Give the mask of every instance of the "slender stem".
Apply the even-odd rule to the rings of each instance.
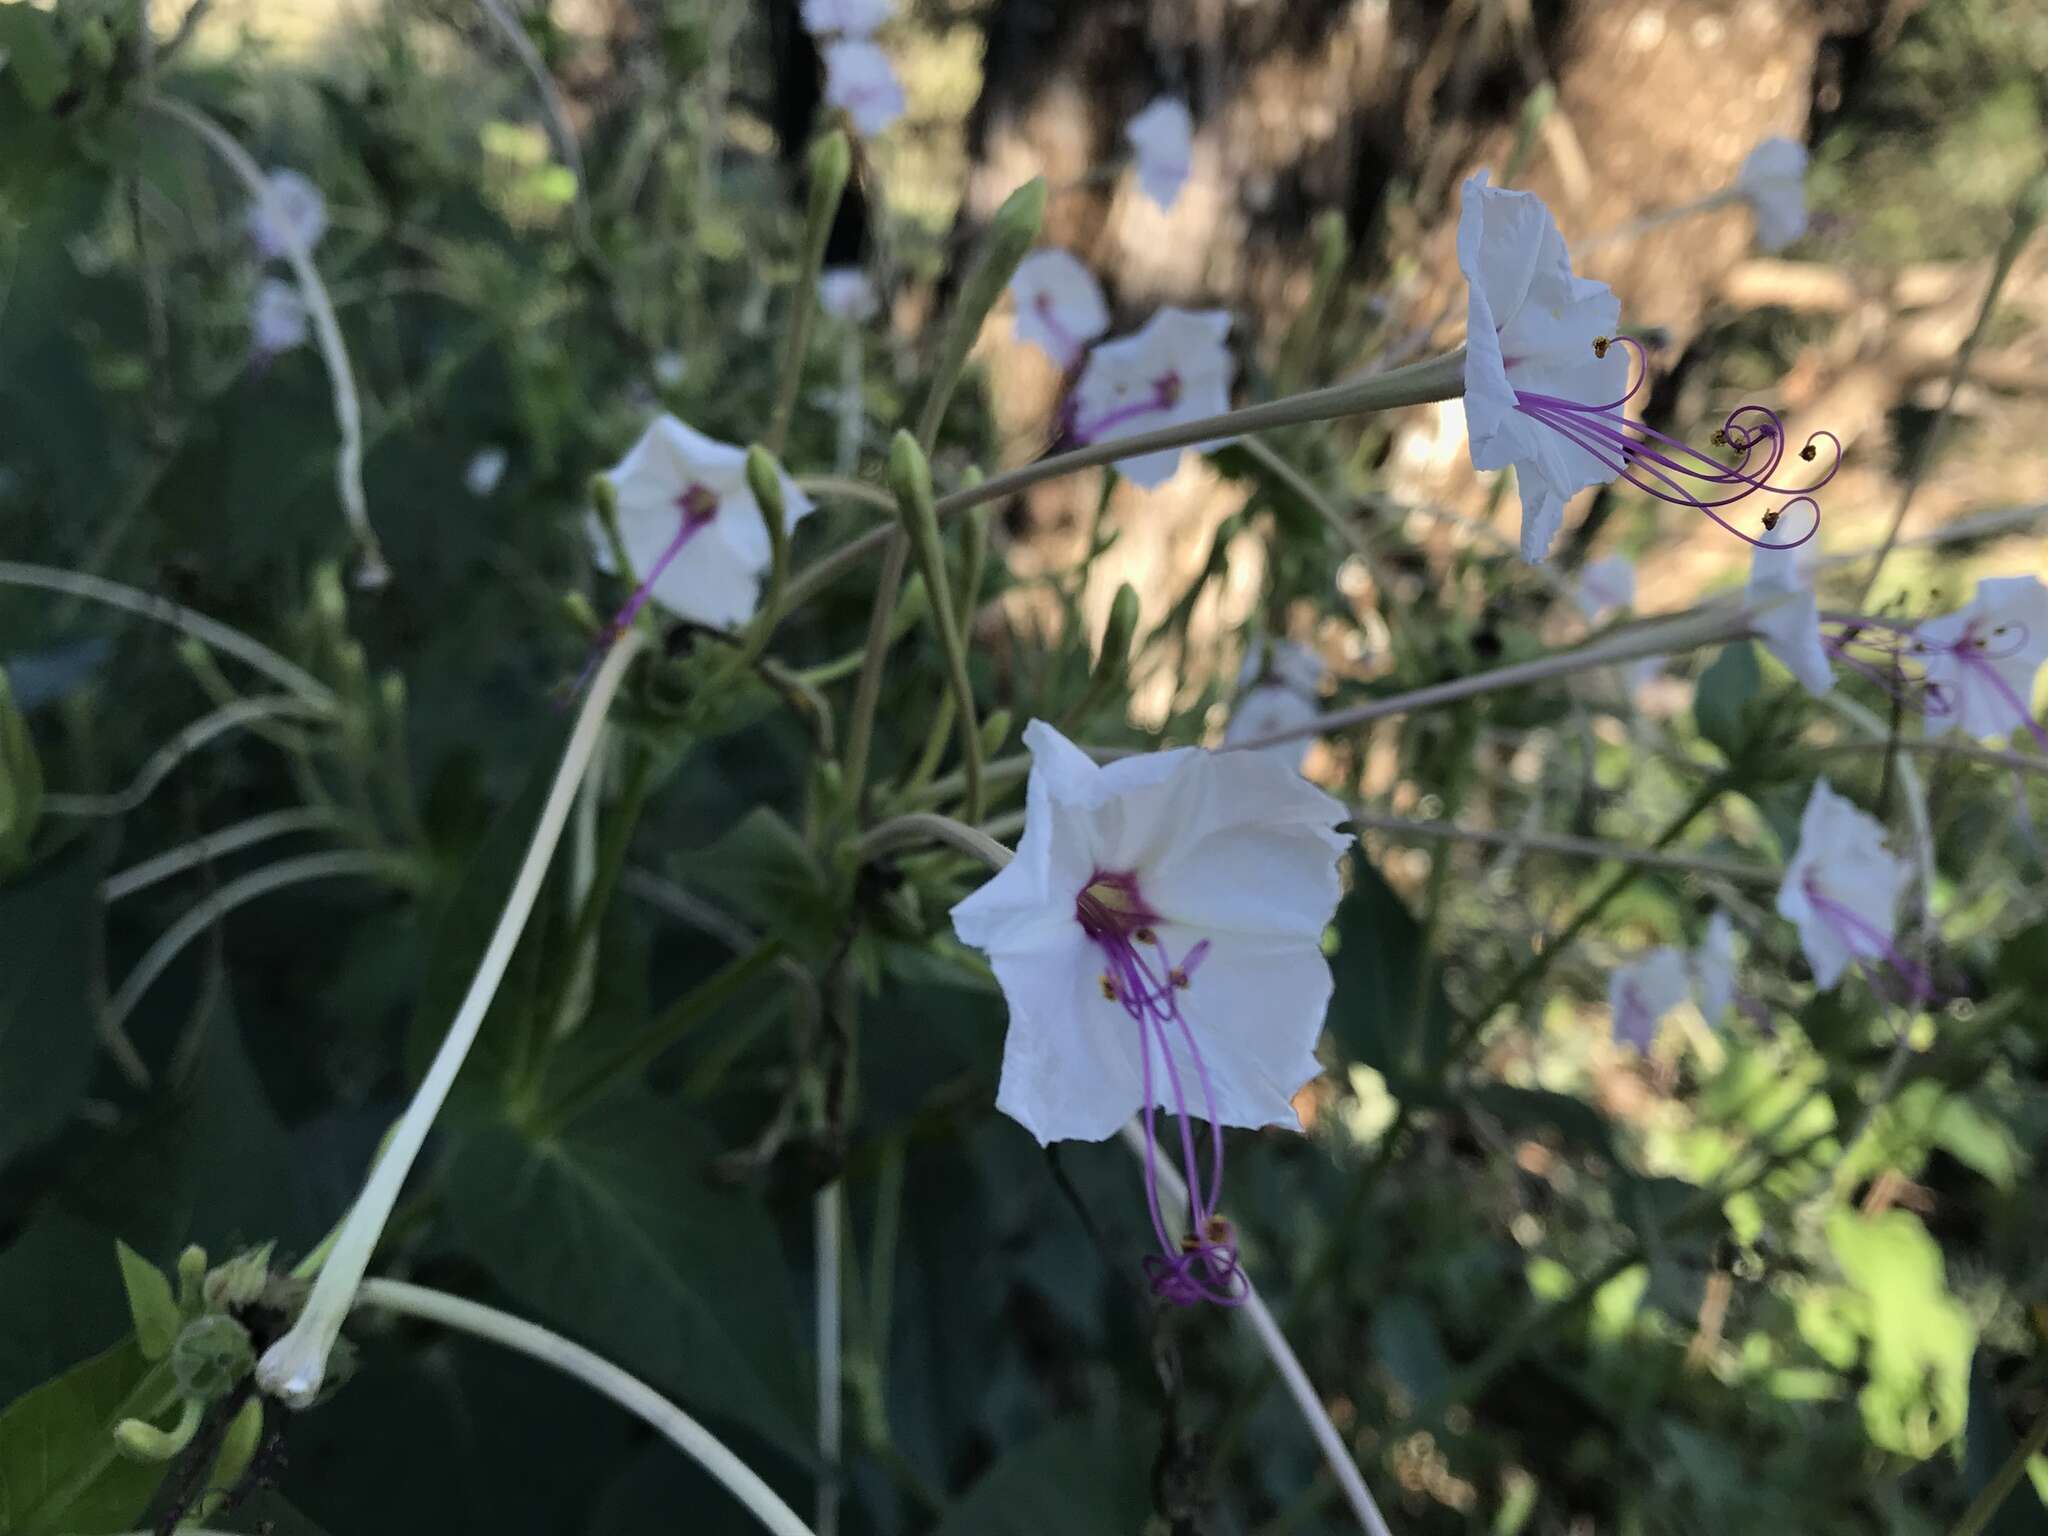
[[[341,818],[330,808],[297,807],[263,814],[212,832],[122,870],[106,879],[101,886],[101,900],[112,903],[223,855],[278,837],[299,832],[334,828]]]
[[[845,800],[857,822],[860,817],[875,720],[887,654],[897,635],[892,624],[898,593],[910,553],[910,539],[900,526],[883,531],[888,544],[875,592],[847,738],[843,767]],[[798,601],[792,590],[791,607]]]
[[[355,875],[373,875],[388,872],[391,867],[388,857],[356,850],[338,850],[282,860],[223,885],[185,913],[150,946],[106,1007],[102,1028],[112,1036],[119,1036],[127,1017],[148,989],[190,941],[235,908],[278,889],[318,879]]]
[[[1463,393],[1463,349],[1453,353],[1344,384],[1149,432],[1090,445],[1029,463],[938,499],[934,510],[941,521],[974,506],[1002,500],[1040,482],[1161,449],[1177,448],[1260,431],[1458,397]],[[796,607],[885,545],[892,530],[880,527],[822,557],[791,581],[789,604]]]
[[[605,657],[583,701],[553,783],[499,919],[456,1017],[350,1214],[296,1324],[262,1356],[256,1371],[262,1388],[295,1408],[309,1405],[320,1391],[329,1355],[370,1258],[406,1178],[477,1035],[536,900],[578,788],[597,746],[608,708],[646,640],[637,629],[622,634]]]
[[[882,488],[845,475],[823,475],[795,476],[795,482],[806,494],[816,498],[855,501],[882,511],[893,519],[896,512],[895,498]]]
[[[1665,225],[1700,213],[1715,210],[1741,200],[1742,194],[1738,187],[1731,186],[1694,201],[1661,209],[1649,210],[1605,231],[1573,242],[1573,254],[1580,255],[1606,245],[1631,240]]]
[[[810,1529],[747,1464],[688,1414],[622,1368],[554,1332],[504,1312],[441,1291],[388,1279],[365,1279],[356,1295],[356,1304],[436,1323],[513,1350],[578,1380],[642,1420],[703,1467],[776,1536],[814,1536]]]
[[[578,905],[569,947],[576,976],[565,990],[554,1018],[552,1033],[556,1039],[568,1035],[583,1021],[594,983],[602,923],[621,875],[633,835],[655,783],[655,753],[636,745],[624,788],[596,855],[592,876]],[[585,798],[594,798],[594,776]]]
[[[1949,1536],[1977,1536],[1984,1531],[2025,1473],[2030,1460],[2048,1446],[2048,1413],[2044,1413],[2033,1425],[1950,1530]]]
[[[855,862],[863,864],[894,850],[930,842],[941,842],[998,870],[1006,866],[1013,856],[1011,851],[975,827],[942,815],[915,811],[876,825],[855,846]]]
[[[1893,739],[1836,743],[1807,749],[1815,757],[1826,757],[1839,755],[1899,752],[1955,758],[1984,765],[2037,774],[2048,773],[2048,755],[1989,748],[1937,738],[1900,737]]]
[[[105,604],[164,624],[240,660],[286,688],[326,715],[338,712],[341,704],[334,693],[310,674],[260,642],[224,624],[163,597],[96,576],[26,562],[0,561],[0,584],[52,591]]]
[[[1255,436],[1246,436],[1236,444],[1311,508],[1372,574],[1375,584],[1386,590],[1376,558],[1363,532],[1349,516],[1317,486],[1313,480],[1263,441]]]
[[[332,387],[339,438],[336,468],[338,496],[360,554],[357,584],[370,590],[385,584],[391,575],[369,519],[362,478],[363,440],[362,411],[344,341],[329,294],[309,254],[284,214],[258,165],[229,133],[203,112],[179,100],[152,93],[142,104],[178,121],[208,144],[243,184],[248,193],[270,213],[303,298]]]
[[[1391,1535],[1353,1457],[1293,1351],[1247,1274],[1242,1271],[1246,1294],[1236,1313],[1245,1319],[1287,1387],[1363,1530],[1373,1536]],[[1188,1206],[1188,1192],[1170,1157],[1158,1157],[1151,1164],[1163,1205],[1178,1210]],[[1150,1147],[1142,1127],[1134,1120],[1122,1128],[1122,1140],[1141,1162],[1147,1159]]]
[[[550,133],[559,155],[575,179],[574,208],[579,229],[588,237],[590,220],[585,170],[577,137],[570,123],[565,104],[544,60],[524,28],[499,0],[477,0],[481,8],[534,83]]]
[[[1944,397],[1931,422],[1916,440],[1908,470],[1883,540],[1873,558],[1855,606],[1866,606],[1889,554],[1895,546],[1913,500],[1934,456],[1934,449],[1951,416],[1957,398],[1996,307],[1999,296],[2021,252],[2033,233],[2034,221],[2017,216],[1995,256],[1989,281],[1974,324],[1956,354],[1946,381]]]
[[[1757,886],[1776,886],[1783,878],[1782,870],[1752,862],[1666,852],[1586,837],[1464,826],[1442,821],[1422,821],[1353,809],[1349,820],[1356,827],[1387,833],[1397,838],[1452,840],[1601,860],[1616,860],[1643,867],[1706,875]]]
[[[109,795],[45,794],[42,808],[50,815],[99,818],[125,815],[138,807],[185,759],[223,735],[256,722],[280,718],[325,718],[327,712],[292,694],[275,694],[231,701],[184,728],[152,755],[125,790]]]
[[[837,1180],[818,1190],[813,1203],[815,1246],[817,1393],[817,1429],[820,1466],[816,1494],[815,1528],[818,1536],[836,1536],[838,1524],[843,1421],[842,1404],[843,1356],[841,1330],[843,1234],[843,1188]]]

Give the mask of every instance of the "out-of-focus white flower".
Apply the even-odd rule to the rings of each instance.
[[[1851,962],[1875,960],[1889,965],[1910,980],[1918,973],[1894,948],[1897,903],[1909,879],[1908,865],[1885,847],[1883,826],[1835,792],[1824,778],[1817,781],[1802,816],[1798,845],[1776,898],[1776,911],[1795,925],[1818,987],[1835,987]]]
[[[1809,223],[1804,189],[1809,156],[1803,146],[1787,138],[1774,136],[1761,141],[1744,160],[1736,181],[1736,192],[1752,207],[1758,247],[1772,253],[1800,239]]]
[[[1163,306],[1136,334],[1092,348],[1075,388],[1072,409],[1073,435],[1082,443],[1111,440],[1191,422],[1227,411],[1235,363],[1225,342],[1232,320],[1224,311],[1191,312]],[[1139,487],[1153,488],[1170,478],[1180,462],[1182,449],[1160,450],[1117,461],[1117,468]]]
[[[877,302],[873,286],[866,272],[857,266],[843,266],[823,269],[818,280],[818,296],[820,307],[833,318],[857,322],[865,320],[875,313]]]
[[[1292,640],[1271,638],[1261,633],[1247,645],[1237,678],[1237,687],[1242,690],[1261,683],[1275,683],[1312,699],[1319,696],[1328,670],[1320,654],[1308,646]]]
[[[1759,546],[1753,550],[1752,567],[1745,594],[1753,629],[1764,645],[1811,694],[1823,695],[1834,685],[1830,658],[1820,626],[1818,601],[1796,551]]]
[[[872,34],[888,20],[892,10],[892,0],[803,0],[801,11],[804,27],[814,36],[840,36],[863,38]]]
[[[1008,285],[1015,307],[1015,334],[1021,340],[1041,347],[1063,371],[1078,361],[1087,343],[1107,331],[1110,315],[1097,280],[1077,258],[1063,249],[1047,248],[1033,251],[1020,262]]]
[[[1733,923],[1726,912],[1717,909],[1709,919],[1702,941],[1690,958],[1695,999],[1702,1015],[1710,1025],[1718,1025],[1735,999],[1737,970]]]
[[[2042,734],[2032,712],[2033,685],[2043,664],[2048,661],[2048,590],[2037,577],[2029,576],[1980,579],[1970,602],[1960,610],[1918,624],[1915,635],[1928,689],[1925,713],[1934,734],[1957,731],[1979,739],[1998,738],[2019,729]]]
[[[301,346],[307,341],[310,331],[308,311],[295,284],[276,277],[266,277],[258,285],[251,303],[250,322],[252,351],[260,359],[268,359]]]
[[[309,254],[320,241],[328,222],[324,198],[317,185],[300,172],[287,168],[274,168],[266,177],[267,197],[250,202],[245,215],[246,227],[260,257],[265,261],[284,258],[294,246]]]
[[[1618,467],[1524,409],[1525,396],[1587,408],[1622,399],[1628,388],[1628,365],[1621,349],[1606,345],[1619,323],[1619,301],[1605,284],[1574,276],[1563,240],[1548,210],[1534,194],[1491,187],[1483,170],[1465,182],[1457,243],[1459,264],[1468,284],[1468,324],[1464,400],[1473,465],[1480,470],[1515,469],[1523,513],[1521,547],[1525,560],[1542,560],[1562,523],[1564,503],[1581,490],[1613,480]]]
[[[673,349],[665,349],[655,355],[652,361],[652,371],[657,384],[664,389],[672,389],[681,383],[687,374],[687,363],[681,352]]]
[[[1185,1250],[1162,1219],[1151,1159],[1147,1160],[1147,1197],[1162,1252],[1147,1263],[1159,1294],[1172,1301],[1242,1299],[1234,1248],[1218,1211],[1223,1125],[1300,1127],[1291,1097],[1320,1070],[1313,1054],[1333,984],[1320,939],[1341,892],[1336,860],[1350,841],[1335,831],[1346,810],[1289,769],[1255,754],[1181,750],[1140,755],[1099,766],[1050,726],[1034,720],[1023,735],[1032,756],[1024,831],[1012,863],[952,910],[958,937],[986,953],[1011,1011],[997,1104],[1041,1141],[1106,1138],[1140,1112],[1150,1133],[1154,1106],[1209,1122],[1209,1167],[1198,1166],[1193,1131],[1184,1136],[1194,1247]]]
[[[747,483],[744,448],[710,439],[665,413],[654,420],[621,462],[606,474],[616,493],[621,540],[642,586],[624,617],[627,623],[646,596],[682,619],[717,628],[735,628],[753,617],[773,552],[760,508]],[[596,565],[608,573],[615,571],[610,542],[595,510],[585,520]],[[792,530],[814,505],[785,473],[780,480],[787,524]]]
[[[1240,693],[1225,727],[1224,744],[1231,749],[1279,732],[1297,730],[1313,722],[1320,712],[1320,689],[1327,669],[1319,654],[1297,642],[1260,635],[1247,648],[1236,683]],[[1314,738],[1306,736],[1293,740],[1251,750],[1299,773],[1306,760]]]
[[[1635,568],[1632,561],[1622,556],[1613,556],[1588,564],[1583,570],[1574,592],[1574,600],[1589,621],[1608,611],[1630,607],[1635,599]]]
[[[867,138],[879,134],[903,114],[907,100],[886,52],[870,41],[857,38],[830,42],[823,50],[826,72],[825,100],[832,107],[846,112],[856,131]]]
[[[1629,963],[1616,968],[1610,977],[1609,1003],[1614,1041],[1647,1053],[1664,1018],[1688,997],[1689,989],[1685,955],[1672,946],[1657,946]]]
[[[509,461],[508,453],[502,446],[489,445],[480,449],[473,455],[465,469],[464,476],[465,489],[475,498],[484,498],[492,494],[501,481]]]
[[[1129,121],[1125,133],[1135,152],[1135,168],[1141,191],[1163,210],[1172,210],[1191,171],[1193,121],[1188,107],[1176,98],[1162,97],[1153,102]]]
[[[1669,657],[1651,656],[1622,664],[1620,670],[1628,696],[1633,699],[1660,675]]]

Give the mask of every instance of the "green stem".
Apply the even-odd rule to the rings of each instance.
[[[580,906],[570,940],[570,974],[554,1004],[543,1016],[552,1019],[552,1037],[557,1040],[576,1030],[588,1005],[590,980],[595,970],[601,926],[622,874],[630,844],[655,781],[655,754],[643,747],[636,749],[618,804],[600,846],[594,878]]]
[[[1950,1530],[1949,1536],[1975,1536],[1984,1531],[2026,1471],[2027,1463],[2048,1444],[2048,1413],[2043,1413]]]
[[[898,593],[910,554],[910,537],[899,527],[887,531],[888,545],[875,591],[866,641],[849,724],[843,768],[845,802],[857,822],[860,816],[875,721],[887,653],[896,638],[892,622]]]

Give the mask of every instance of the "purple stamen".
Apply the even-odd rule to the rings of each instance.
[[[1035,295],[1032,305],[1042,324],[1061,350],[1060,360],[1062,367],[1070,367],[1081,351],[1080,343],[1067,332],[1056,317],[1051,294],[1042,291]]]
[[[1097,871],[1076,898],[1076,921],[1102,952],[1106,965],[1102,980],[1106,996],[1120,1003],[1139,1028],[1146,1201],[1160,1253],[1146,1256],[1143,1267],[1156,1296],[1175,1305],[1241,1303],[1248,1291],[1228,1225],[1218,1214],[1225,1148],[1214,1091],[1196,1036],[1177,999],[1210,951],[1209,940],[1198,941],[1176,964],[1154,926],[1161,920],[1144,899],[1132,874]],[[1176,1240],[1166,1221],[1159,1199],[1155,1126],[1156,1098],[1152,1057],[1156,1042],[1178,1123],[1189,1210],[1190,1233]],[[1175,1028],[1194,1068],[1210,1133],[1206,1178],[1197,1147],[1181,1073],[1172,1053]],[[1156,952],[1157,971],[1144,954],[1146,947]]]
[[[1177,373],[1170,371],[1153,382],[1153,391],[1151,395],[1109,410],[1096,421],[1085,425],[1075,422],[1073,429],[1076,440],[1084,444],[1098,440],[1107,432],[1128,422],[1149,414],[1170,409],[1179,401],[1182,385]]]
[[[1634,364],[1628,389],[1614,401],[1591,404],[1533,391],[1516,391],[1517,409],[1592,455],[1613,474],[1658,500],[1698,510],[1743,541],[1760,548],[1793,549],[1810,541],[1819,529],[1820,509],[1811,493],[1831,481],[1841,462],[1841,442],[1830,432],[1810,434],[1798,456],[1811,461],[1822,438],[1833,448],[1833,461],[1817,481],[1797,488],[1772,483],[1785,451],[1786,437],[1782,419],[1767,407],[1747,403],[1729,413],[1715,439],[1740,454],[1738,462],[1727,466],[1677,438],[1626,417],[1625,406],[1641,391],[1647,375],[1647,357],[1634,337],[1596,338],[1595,353],[1603,357],[1611,344],[1628,348]],[[1789,511],[1802,505],[1813,510],[1812,523],[1799,538],[1781,541],[1758,538],[1738,527],[1719,510],[1759,492],[1791,498],[1763,517],[1766,531],[1772,531]],[[1765,462],[1751,468],[1761,449]]]
[[[1804,882],[1804,891],[1814,910],[1833,927],[1845,946],[1860,958],[1876,960],[1894,975],[1914,1000],[1924,1006],[1937,1001],[1939,993],[1927,971],[1904,955],[1884,932],[1847,906],[1827,895],[1810,874]]]
[[[610,646],[634,623],[652,596],[655,583],[696,534],[716,520],[719,509],[718,497],[699,482],[691,482],[675,501],[680,520],[677,532],[622,606],[593,641],[592,652],[570,695],[579,695]]]
[[[2047,751],[2048,729],[2033,717],[2029,706],[1992,663],[2024,653],[2029,637],[2026,625],[2004,624],[1987,635],[1979,635],[1973,623],[1954,641],[1936,644],[1924,640],[1914,624],[1876,617],[1860,617],[1840,623],[1838,630],[1822,640],[1829,655],[1864,676],[1895,700],[1912,704],[1916,690],[1923,713],[1938,718],[1955,714],[1959,703],[1948,698],[1942,686],[1906,670],[1908,661],[1923,666],[1927,656],[1948,656],[1974,671],[2011,710],[2014,718]]]

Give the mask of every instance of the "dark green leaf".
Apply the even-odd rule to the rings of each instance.
[[[123,1242],[116,1240],[116,1255],[140,1351],[145,1360],[155,1361],[166,1357],[177,1335],[182,1319],[168,1279],[164,1273]]]
[[[1546,1090],[1522,1088],[1503,1083],[1488,1083],[1476,1089],[1467,1096],[1476,1107],[1500,1121],[1509,1133],[1520,1136],[1546,1130],[1554,1132],[1567,1147],[1611,1157],[1613,1150],[1610,1124],[1596,1107],[1579,1098]]]
[[[38,1536],[59,1532],[95,1533],[124,1530],[134,1524],[166,1469],[161,1465],[136,1464],[115,1454],[111,1428],[124,1416],[155,1418],[168,1405],[172,1391],[167,1372],[149,1366],[130,1339],[33,1390],[0,1413],[0,1530],[15,1536]]]
[[[1348,858],[1349,890],[1336,912],[1337,949],[1331,961],[1336,984],[1327,1022],[1346,1055],[1383,1073],[1397,1097],[1431,1080],[1444,1063],[1454,1016],[1447,998],[1433,973],[1424,992],[1422,926],[1362,853],[1355,851]]]
[[[1754,727],[1754,710],[1762,687],[1762,676],[1752,643],[1744,640],[1726,646],[1698,681],[1695,703],[1695,719],[1700,733],[1733,761],[1745,751]]]
[[[96,898],[96,871],[86,857],[75,853],[0,892],[0,933],[5,935],[7,959],[0,967],[0,1164],[56,1131],[70,1118],[90,1079],[96,1042],[88,994],[88,956]]]
[[[68,1365],[104,1347],[123,1332],[127,1311],[116,1266],[106,1263],[107,1234],[55,1208],[34,1220],[1,1256],[0,1260],[0,1403],[11,1400]]]
[[[1395,1296],[1376,1309],[1372,1325],[1373,1350],[1382,1363],[1399,1383],[1411,1404],[1437,1401],[1450,1382],[1451,1368],[1438,1331],[1428,1311],[1413,1298]]]
[[[1083,1536],[1127,1536],[1143,1527],[1150,1506],[1146,1473],[1158,1450],[1140,1426],[1100,1420],[1060,1422],[1006,1454],[947,1511],[934,1536]]]
[[[628,1099],[544,1142],[534,1143],[509,1127],[490,1124],[462,1136],[446,1170],[447,1203],[462,1244],[525,1306],[635,1370],[689,1405],[744,1421],[801,1457],[809,1451],[803,1366],[779,1243],[764,1206],[743,1193],[711,1187],[701,1176],[711,1149],[667,1108]]]
[[[799,953],[816,952],[832,944],[839,922],[825,875],[798,833],[783,818],[767,807],[757,807],[712,846],[678,856],[672,862],[676,873],[690,886],[763,932],[784,938]]]
[[[64,51],[50,17],[27,3],[0,4],[0,54],[5,56],[4,71],[14,77],[26,102],[39,113],[49,109],[65,86],[67,75]]]

